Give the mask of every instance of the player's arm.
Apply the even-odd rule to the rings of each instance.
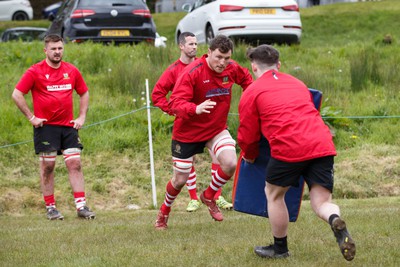
[[[256,105],[251,98],[247,95],[243,95],[240,101],[239,106],[239,119],[240,121],[238,129],[238,134],[237,138],[238,140],[238,144],[242,151],[243,157],[245,160],[252,163],[258,157],[259,153],[259,142],[261,137],[259,115],[257,110]]]
[[[155,85],[152,92],[151,96],[153,104],[158,107],[163,111],[169,114],[169,115],[173,115],[168,106],[168,101],[167,96],[170,91],[172,91],[174,84],[171,80],[169,75],[168,75],[168,71],[164,72]]]
[[[73,127],[76,129],[80,129],[84,125],[89,104],[89,91],[86,91],[86,92],[80,95],[79,116],[75,119],[73,121],[72,119],[70,123],[73,123],[74,125]]]
[[[248,69],[237,64],[236,79],[235,83],[239,84],[243,89],[244,90],[253,82],[253,78]]]
[[[32,113],[25,99],[24,93],[15,88],[12,94],[12,98],[15,103],[20,110],[24,115],[30,122],[31,124],[37,128],[42,126],[44,121],[48,121],[46,119],[38,118]]]

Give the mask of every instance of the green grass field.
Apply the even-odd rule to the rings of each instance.
[[[353,262],[347,262],[343,259],[329,226],[312,214],[308,200],[304,201],[298,221],[290,224],[288,239],[291,257],[283,260],[268,260],[260,258],[254,254],[253,247],[257,245],[267,245],[272,241],[268,221],[264,218],[231,211],[224,212],[225,220],[219,223],[212,221],[205,207],[195,213],[188,213],[180,209],[173,211],[170,218],[168,231],[155,231],[152,225],[156,216],[156,211],[143,210],[139,211],[107,211],[97,210],[98,218],[92,221],[79,220],[74,213],[68,212],[64,221],[46,221],[44,215],[0,216],[0,261],[2,267],[29,266],[198,266],[355,266],[391,266],[395,267],[400,265],[400,253],[398,249],[400,238],[400,197],[337,201],[342,209],[342,216],[345,218],[357,246],[357,253]]]
[[[348,263],[341,256],[329,227],[312,215],[309,207],[307,191],[299,222],[290,225],[289,246],[293,256],[287,260],[270,262],[256,257],[252,250],[253,246],[266,244],[271,241],[269,226],[265,219],[235,212],[225,212],[225,221],[219,224],[212,221],[204,207],[199,213],[189,214],[184,211],[189,197],[184,191],[175,203],[169,223],[170,230],[162,233],[152,230],[157,211],[153,206],[145,102],[145,79],[149,80],[150,91],[166,67],[178,57],[179,52],[174,42],[175,24],[185,13],[154,14],[158,32],[168,38],[168,48],[160,49],[143,45],[118,47],[87,43],[79,45],[66,43],[64,59],[76,65],[81,71],[90,89],[90,105],[85,128],[79,132],[85,148],[82,157],[88,203],[99,217],[94,221],[81,221],[75,218],[73,200],[64,164],[61,158],[57,159],[56,176],[56,204],[66,217],[65,221],[50,222],[45,219],[43,199],[40,192],[37,157],[33,153],[32,128],[11,100],[11,93],[22,74],[31,65],[43,59],[42,43],[0,43],[0,266],[152,266],[258,266],[271,264],[277,266],[399,266],[400,150],[399,118],[400,114],[398,86],[400,82],[400,37],[400,0],[377,1],[328,5],[302,9],[303,37],[300,46],[278,46],[283,64],[281,70],[302,79],[309,87],[321,90],[324,96],[321,113],[334,132],[338,155],[335,160],[335,183],[334,198],[342,208],[342,212],[357,243],[357,254],[354,262]],[[157,203],[162,204],[166,182],[171,178],[170,140],[173,118],[151,108]],[[205,189],[209,182],[210,163],[207,154],[197,156],[196,165],[199,191]],[[235,85],[229,124],[231,132],[235,138],[238,121],[237,106],[241,92]],[[246,45],[235,46],[233,58],[244,66],[250,66],[245,57]],[[22,27],[22,22],[0,22],[0,30],[17,25]],[[30,26],[48,26],[48,20],[29,21]],[[228,183],[222,192],[228,200],[231,195],[232,183]],[[198,49],[199,56],[207,51],[207,46],[201,45]],[[140,210],[127,210],[127,205],[136,204]],[[390,45],[383,41],[388,35],[392,41]]]

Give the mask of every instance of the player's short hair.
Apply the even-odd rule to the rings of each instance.
[[[186,37],[196,37],[195,34],[194,34],[191,32],[184,32],[180,34],[178,38],[178,40],[179,44],[183,44],[182,45],[186,43]]]
[[[210,50],[213,51],[217,49],[222,53],[228,53],[229,51],[233,52],[233,43],[231,39],[224,35],[217,35],[216,37],[211,40],[209,47]]]
[[[64,42],[63,38],[60,35],[56,34],[49,34],[45,36],[44,41],[45,45],[46,45],[50,42],[57,42],[61,41]]]
[[[275,65],[279,63],[279,51],[274,48],[273,46],[265,44],[264,44],[254,48],[249,48],[246,53],[247,57],[251,62],[255,62],[257,64],[267,65],[270,66]]]

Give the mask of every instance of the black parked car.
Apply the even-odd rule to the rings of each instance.
[[[95,42],[114,43],[132,43],[147,42],[153,45],[156,35],[156,28],[150,12],[144,0],[65,0],[55,16],[49,29],[49,33],[55,33],[60,35],[67,41],[75,42],[79,43],[88,40]]]

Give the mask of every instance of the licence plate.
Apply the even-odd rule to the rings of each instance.
[[[252,8],[251,10],[250,8],[250,14],[253,15],[275,15],[276,13],[276,9],[261,8],[257,9]]]
[[[101,36],[109,36],[126,37],[130,35],[130,34],[129,30],[101,30]]]

